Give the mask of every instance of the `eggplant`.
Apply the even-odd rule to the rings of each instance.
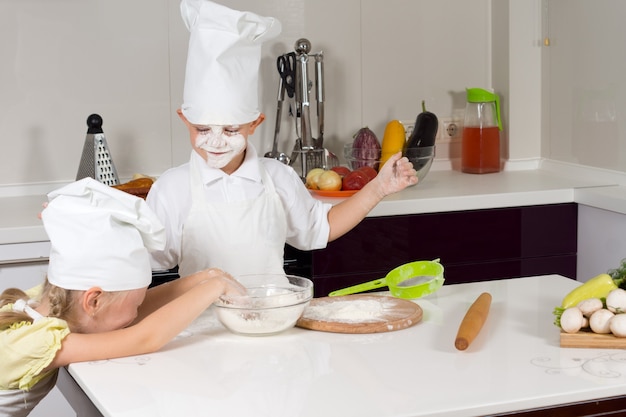
[[[414,148],[434,146],[438,127],[438,120],[435,114],[426,110],[424,99],[422,102],[422,112],[417,116],[413,131],[406,144],[406,148]]]
[[[417,116],[413,131],[406,143],[403,153],[413,164],[415,170],[419,171],[429,162],[423,159],[421,159],[415,157],[421,153],[416,149],[430,147],[434,146],[438,129],[438,120],[435,114],[426,110],[425,101],[422,99],[422,112]]]
[[[374,132],[367,127],[363,127],[355,134],[352,146],[352,156],[355,160],[351,164],[354,169],[359,168],[364,166],[368,166],[378,170],[379,162],[381,151],[381,144]]]

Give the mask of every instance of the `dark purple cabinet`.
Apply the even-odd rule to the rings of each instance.
[[[369,280],[383,277],[393,268],[407,262],[439,258],[445,269],[446,284],[458,283],[556,273],[575,279],[576,271],[577,233],[577,205],[573,203],[509,208],[367,218],[352,231],[328,245],[325,249],[308,252],[298,251],[288,246],[285,255],[287,272],[311,277],[314,281],[316,297],[324,296],[333,290]]]
[[[617,396],[594,400],[588,400],[579,402],[539,408],[529,410],[517,411],[492,415],[491,417],[503,417],[507,416],[526,417],[609,417],[626,416],[626,396]]]

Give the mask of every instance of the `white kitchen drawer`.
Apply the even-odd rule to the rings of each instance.
[[[50,241],[0,245],[0,292],[7,288],[15,287],[25,290],[33,287],[43,282],[47,273],[49,252],[50,252]]]
[[[43,241],[41,242],[20,243],[12,244],[6,244],[0,245],[0,265],[29,262],[39,262],[48,260],[50,249],[50,241]]]
[[[37,262],[8,264],[0,265],[0,292],[1,292],[8,288],[18,288],[25,290],[36,286],[44,282],[48,267],[47,261],[43,261],[41,262]]]

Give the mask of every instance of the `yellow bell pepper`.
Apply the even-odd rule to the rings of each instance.
[[[619,282],[622,282],[622,279],[616,279],[605,273],[596,276],[569,292],[562,300],[561,306],[554,308],[553,313],[555,317],[554,324],[558,327],[560,327],[560,319],[561,315],[565,309],[576,306],[582,301],[587,299],[594,298],[603,299],[603,303],[609,292],[617,288]]]
[[[609,292],[617,288],[618,287],[611,276],[605,273],[598,275],[579,286],[566,295],[563,300],[561,306],[564,309],[575,306],[581,301],[591,298],[606,298]]]

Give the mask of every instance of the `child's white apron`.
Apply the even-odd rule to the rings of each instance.
[[[287,229],[285,212],[272,180],[261,163],[259,165],[265,190],[259,197],[249,200],[227,203],[207,203],[199,169],[194,157],[190,160],[190,174],[192,205],[188,216],[183,226],[179,273],[182,277],[210,267],[217,267],[235,276],[249,274],[284,274],[283,260]]]

